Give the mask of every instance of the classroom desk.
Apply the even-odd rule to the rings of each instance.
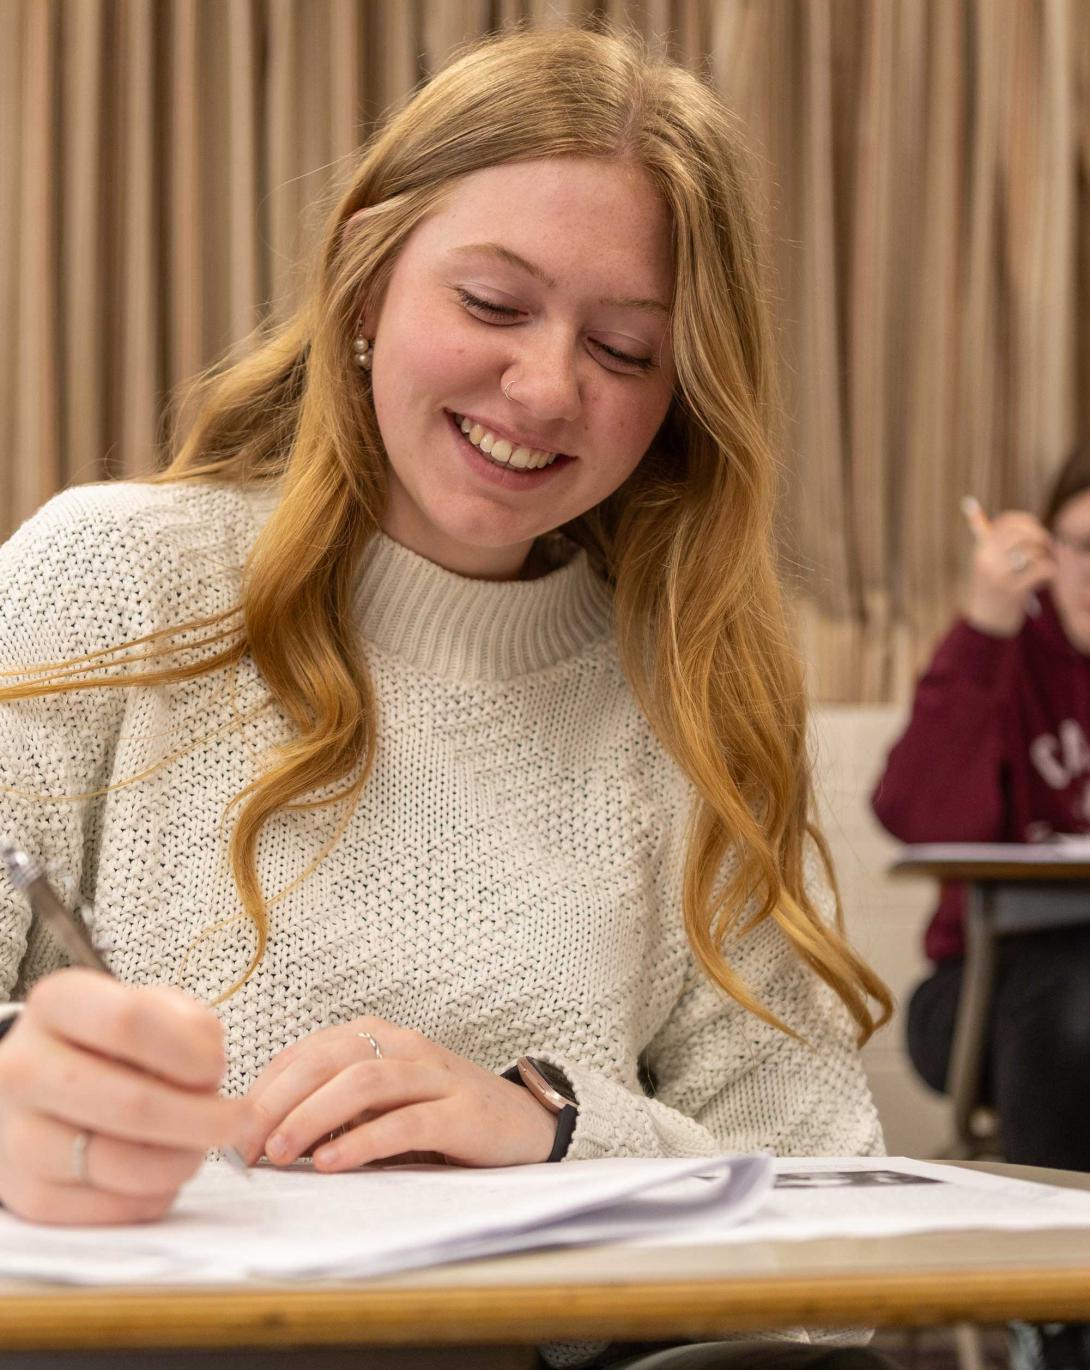
[[[899,877],[922,877],[965,883],[968,893],[965,924],[966,954],[958,1012],[950,1058],[948,1092],[952,1101],[955,1136],[943,1154],[970,1159],[995,1152],[994,1126],[978,1124],[984,1049],[999,938],[1010,935],[1090,922],[1090,861],[1028,862],[1015,859],[1020,847],[1013,845],[1011,859],[978,859],[967,855],[957,859],[937,860],[913,856],[911,847],[892,865],[888,874]]]
[[[916,1234],[900,1238],[827,1240],[655,1251],[593,1248],[481,1260],[351,1284],[214,1289],[91,1290],[0,1284],[0,1367],[10,1362],[3,1352],[102,1348],[121,1366],[120,1348],[201,1348],[201,1366],[233,1364],[212,1348],[258,1347],[270,1367],[282,1363],[272,1348],[309,1347],[305,1367],[356,1365],[361,1370],[497,1370],[529,1365],[528,1345],[561,1336],[596,1339],[712,1339],[727,1332],[798,1326],[917,1326],[1027,1319],[1090,1319],[1090,1229],[1061,1231]],[[1090,1176],[976,1162],[979,1168],[1090,1190]],[[177,1364],[149,1356],[141,1365]]]

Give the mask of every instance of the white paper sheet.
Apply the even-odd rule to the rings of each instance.
[[[1048,841],[1037,843],[934,843],[906,845],[900,849],[899,859],[923,862],[989,862],[1031,866],[1068,863],[1078,864],[1090,860],[1090,835],[1078,834],[1056,834]]]
[[[397,1167],[331,1175],[304,1168],[279,1171],[267,1166],[252,1170],[249,1182],[223,1164],[208,1163],[184,1191],[169,1217],[158,1224],[107,1228],[58,1228],[29,1225],[0,1212],[0,1275],[68,1283],[224,1283],[257,1279],[356,1278],[457,1259],[554,1245],[616,1240],[656,1230],[667,1231],[714,1211],[717,1229],[741,1220],[758,1206],[772,1182],[769,1156],[666,1160],[607,1160],[475,1170],[438,1167]]]
[[[973,1170],[897,1157],[873,1158],[778,1158],[772,1163],[776,1176],[772,1191],[744,1227],[732,1230],[719,1225],[711,1215],[694,1215],[683,1231],[646,1234],[633,1240],[633,1244],[670,1246],[845,1237],[871,1237],[946,1230],[1022,1230],[1060,1228],[1086,1228],[1090,1251],[1090,1191],[1044,1185]]]

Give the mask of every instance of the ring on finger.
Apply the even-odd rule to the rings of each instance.
[[[375,1058],[379,1060],[383,1059],[383,1054],[375,1037],[369,1031],[361,1030],[355,1035],[366,1040],[372,1048]],[[346,1123],[339,1128],[328,1134],[328,1141],[334,1141],[352,1128],[353,1123]]]
[[[76,1183],[83,1186],[91,1186],[88,1161],[88,1152],[91,1135],[87,1130],[80,1130],[75,1134],[72,1144],[72,1166],[74,1178]]]
[[[1023,551],[1017,547],[1009,551],[1007,555],[1008,562],[1016,574],[1023,572],[1028,567],[1028,559]]]

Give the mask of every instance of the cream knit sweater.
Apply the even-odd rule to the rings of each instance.
[[[377,762],[345,834],[309,876],[299,879],[333,831],[341,809],[283,813],[267,826],[258,867],[271,908],[269,945],[255,974],[220,1010],[228,1044],[227,1092],[242,1094],[275,1052],[317,1027],[371,1013],[408,1026],[497,1072],[526,1052],[550,1058],[569,1076],[581,1109],[568,1157],[691,1155],[764,1148],[783,1155],[877,1153],[882,1140],[845,1012],[768,922],[730,948],[730,958],[757,995],[805,1038],[805,1044],[767,1026],[706,981],[689,954],[680,916],[680,883],[691,788],[660,747],[627,688],[611,636],[609,597],[580,550],[538,581],[500,583],[461,579],[379,535],[368,550],[355,609],[380,704]],[[249,660],[238,669],[172,687],[96,690],[0,706],[0,785],[71,800],[45,803],[0,794],[0,831],[44,858],[65,900],[84,905],[96,940],[122,980],[176,984],[210,1001],[242,972],[256,942],[228,872],[225,806],[260,770],[264,754],[290,734]],[[209,486],[118,484],[77,487],[53,499],[0,550],[0,668],[65,659],[229,608],[239,597],[241,564],[270,505],[268,496]],[[19,997],[62,959],[21,899],[0,881],[0,997]],[[658,1080],[657,1097],[644,1097],[636,1077],[641,1052]],[[831,906],[814,857],[808,878],[823,907]],[[140,775],[104,797],[90,793]]]

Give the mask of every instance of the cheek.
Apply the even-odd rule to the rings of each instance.
[[[629,459],[634,466],[647,449],[661,425],[667,413],[669,400],[657,394],[653,396],[639,396],[636,400],[622,394],[611,396],[599,412],[601,446],[621,459]]]
[[[1054,592],[1064,603],[1071,603],[1077,598],[1081,598],[1088,578],[1089,568],[1077,563],[1062,564],[1058,569],[1054,584]]]
[[[375,355],[376,383],[387,384],[406,393],[428,393],[442,389],[454,378],[463,374],[471,364],[469,350],[464,343],[448,335],[423,328],[402,327],[389,339],[376,344]]]
[[[430,334],[412,336],[400,331],[381,346],[376,344],[372,376],[373,404],[387,451],[395,454],[403,444],[425,441],[445,408],[455,407],[473,390],[473,378],[480,375],[479,360],[465,344],[454,340],[437,340]]]
[[[434,397],[439,404],[445,402],[445,392],[481,363],[483,351],[479,340],[472,337],[465,318],[439,304],[425,310],[419,305],[424,292],[414,289],[411,281],[406,285],[400,283],[388,293],[376,333],[373,378],[377,405],[381,406],[381,395]]]
[[[634,402],[622,394],[620,399],[600,397],[589,433],[588,449],[595,454],[593,460],[587,462],[586,474],[592,487],[595,501],[604,497],[624,482],[638,466],[665,417],[668,402],[658,398],[653,402]]]

